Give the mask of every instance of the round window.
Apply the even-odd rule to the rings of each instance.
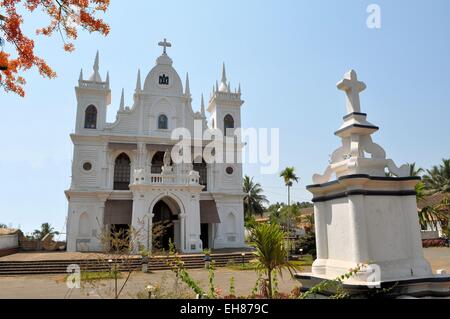
[[[234,169],[231,167],[227,167],[226,170],[226,172],[228,175],[232,175],[234,173]]]
[[[82,167],[83,167],[83,170],[87,171],[91,171],[92,169],[92,164],[89,162],[85,162]]]

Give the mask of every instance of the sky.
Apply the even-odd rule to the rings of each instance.
[[[119,105],[121,89],[125,89],[125,105],[131,105],[138,67],[145,76],[154,65],[162,50],[156,44],[165,37],[173,44],[168,51],[181,78],[189,71],[194,111],[199,109],[201,94],[209,95],[215,81],[220,79],[222,62],[226,62],[228,78],[234,88],[241,82],[243,99],[242,120],[243,127],[280,128],[280,169],[293,165],[301,179],[291,190],[294,201],[309,201],[311,196],[304,187],[312,182],[313,173],[322,173],[328,164],[329,156],[341,143],[334,133],[339,127],[345,114],[345,95],[335,85],[349,69],[355,69],[368,88],[361,96],[362,111],[368,113],[368,120],[381,128],[373,137],[397,164],[416,162],[420,167],[429,168],[450,156],[450,21],[448,17],[450,2],[446,0],[420,1],[355,0],[341,1],[323,0],[305,1],[293,0],[271,1],[260,0],[194,1],[151,1],[145,0],[113,1],[104,19],[112,26],[110,36],[82,33],[75,43],[76,51],[70,54],[63,52],[61,37],[39,38],[36,51],[45,58],[58,74],[55,80],[42,79],[35,70],[26,73],[27,83],[25,99],[0,90],[0,170],[3,176],[0,185],[0,222],[30,232],[49,221],[58,231],[64,231],[68,204],[63,191],[70,187],[72,153],[73,149],[69,134],[74,131],[76,108],[75,87],[82,67],[86,76],[90,75],[96,50],[100,50],[100,70],[104,78],[108,70],[111,76],[112,102],[108,110],[108,121],[113,121]],[[261,175],[259,165],[244,165],[244,172],[261,184],[271,202],[286,201],[286,189],[278,174]],[[367,27],[367,6],[377,3],[381,11],[381,28]],[[27,33],[48,22],[41,14],[25,15]]]

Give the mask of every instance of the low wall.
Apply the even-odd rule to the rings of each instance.
[[[18,234],[14,234],[12,235],[4,235],[0,236],[0,257],[1,257],[13,254],[18,252],[18,245],[19,247],[18,238]]]
[[[14,235],[4,235],[0,236],[0,250],[4,250],[13,248],[17,248],[19,246],[18,239],[18,235],[16,234],[12,234]]]
[[[426,230],[428,231],[421,231],[422,239],[423,240],[436,239],[440,238],[439,233],[439,231],[430,231]]]

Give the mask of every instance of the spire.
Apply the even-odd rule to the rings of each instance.
[[[89,79],[89,81],[98,82],[102,82],[101,75],[100,77],[99,70],[99,51],[97,51],[93,67],[93,73]]]
[[[222,77],[222,83],[226,83],[227,81],[226,72],[225,63],[223,62]]]
[[[203,117],[206,117],[205,110],[204,97],[202,93],[201,98],[201,113]]]
[[[97,49],[96,58],[95,56],[94,66],[93,68],[95,72],[98,72],[99,70],[99,52]]]
[[[226,92],[231,93],[231,83],[229,80],[228,85],[228,91]]]
[[[110,78],[109,71],[107,72],[106,83],[109,88],[110,81]]]
[[[213,91],[217,92],[219,88],[218,81],[216,80],[215,90]]]
[[[191,94],[190,91],[189,76],[188,72],[187,74],[186,72],[186,78],[185,89],[185,93],[186,95],[190,95]]]
[[[80,73],[79,77],[79,81],[83,81],[83,71],[82,67]]]
[[[120,106],[119,110],[122,111],[124,111],[125,106],[124,97],[124,89],[122,88],[121,98],[120,102]]]
[[[226,75],[225,63],[223,63],[222,76],[220,87],[218,87],[218,91],[223,92],[228,92],[227,78]]]
[[[140,68],[138,71],[137,77],[136,88],[136,92],[140,92],[142,87],[141,84],[141,77]]]
[[[241,94],[241,85],[239,82],[238,90],[238,94]]]

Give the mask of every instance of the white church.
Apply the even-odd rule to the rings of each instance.
[[[140,70],[138,72],[132,107],[125,105],[123,92],[115,122],[107,123],[107,109],[111,102],[110,78],[108,74],[103,82],[99,69],[99,55],[96,56],[92,75],[85,80],[82,71],[76,88],[77,106],[75,133],[70,136],[74,146],[71,187],[65,193],[68,200],[67,251],[102,251],[101,233],[132,229],[139,230],[139,246],[151,250],[154,246],[152,226],[165,222],[168,226],[158,240],[158,247],[167,249],[171,240],[179,251],[185,253],[195,253],[207,248],[214,249],[245,247],[242,181],[242,165],[239,161],[209,162],[198,156],[189,163],[176,163],[170,155],[178,140],[172,138],[172,131],[178,128],[185,128],[194,135],[195,123],[200,123],[201,131],[218,130],[234,136],[234,130],[241,127],[241,109],[243,102],[240,89],[232,91],[226,76],[224,65],[221,82],[216,82],[207,107],[210,117],[208,122],[203,97],[197,113],[193,111],[188,74],[184,86],[166,51],[172,45],[165,40],[158,44],[163,47],[163,53],[156,60],[156,64],[147,75],[142,86]],[[238,142],[238,147],[232,147],[236,159],[242,144]],[[205,149],[205,141],[201,140],[200,148]]]

